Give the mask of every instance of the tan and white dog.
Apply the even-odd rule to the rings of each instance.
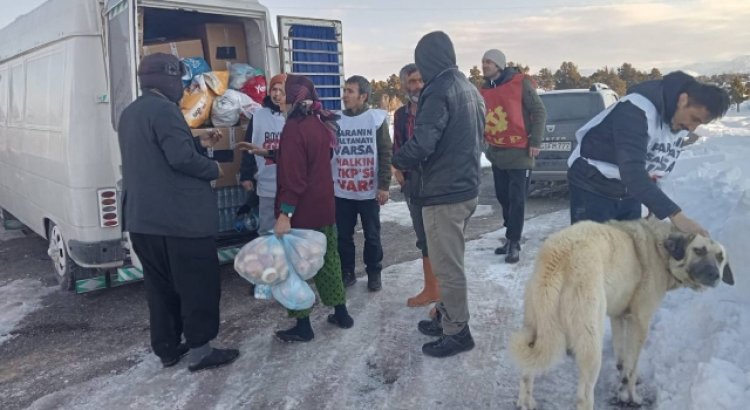
[[[536,409],[533,393],[534,377],[548,369],[568,351],[574,355],[579,369],[577,410],[594,409],[593,392],[600,371],[606,315],[610,317],[614,350],[621,381],[618,398],[621,402],[635,404],[643,402],[636,392],[638,358],[649,328],[649,324],[667,291],[681,287],[687,287],[698,290],[716,286],[720,280],[732,285],[734,281],[724,246],[709,238],[677,232],[671,224],[653,219],[644,219],[635,221],[602,223],[580,222],[555,233],[544,242],[537,257],[535,271],[526,286],[523,328],[511,337],[510,346],[511,354],[522,370],[518,407],[524,410]]]

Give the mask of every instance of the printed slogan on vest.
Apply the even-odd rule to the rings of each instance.
[[[334,150],[332,165],[335,196],[342,198],[356,200],[366,200],[375,198],[377,191],[377,176],[378,172],[377,157],[377,131],[387,116],[384,110],[371,109],[355,117],[343,115],[339,118],[338,145]]]

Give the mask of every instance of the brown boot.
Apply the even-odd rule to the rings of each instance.
[[[424,289],[417,295],[408,299],[407,304],[408,307],[415,307],[424,306],[437,301],[440,299],[440,295],[438,282],[434,274],[428,257],[424,257],[423,260],[424,282]]]

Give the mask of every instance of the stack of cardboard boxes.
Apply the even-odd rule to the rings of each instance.
[[[143,46],[143,56],[160,52],[172,54],[179,58],[194,57],[200,57],[206,59],[213,71],[223,71],[228,70],[231,63],[248,63],[247,50],[244,27],[237,23],[208,23],[198,26],[196,30],[197,38],[183,39],[148,43]]]

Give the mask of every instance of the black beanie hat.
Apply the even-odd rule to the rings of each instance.
[[[144,57],[141,62],[138,71],[141,90],[156,89],[171,101],[176,103],[183,97],[182,70],[181,61],[173,55],[162,53],[155,53]]]

